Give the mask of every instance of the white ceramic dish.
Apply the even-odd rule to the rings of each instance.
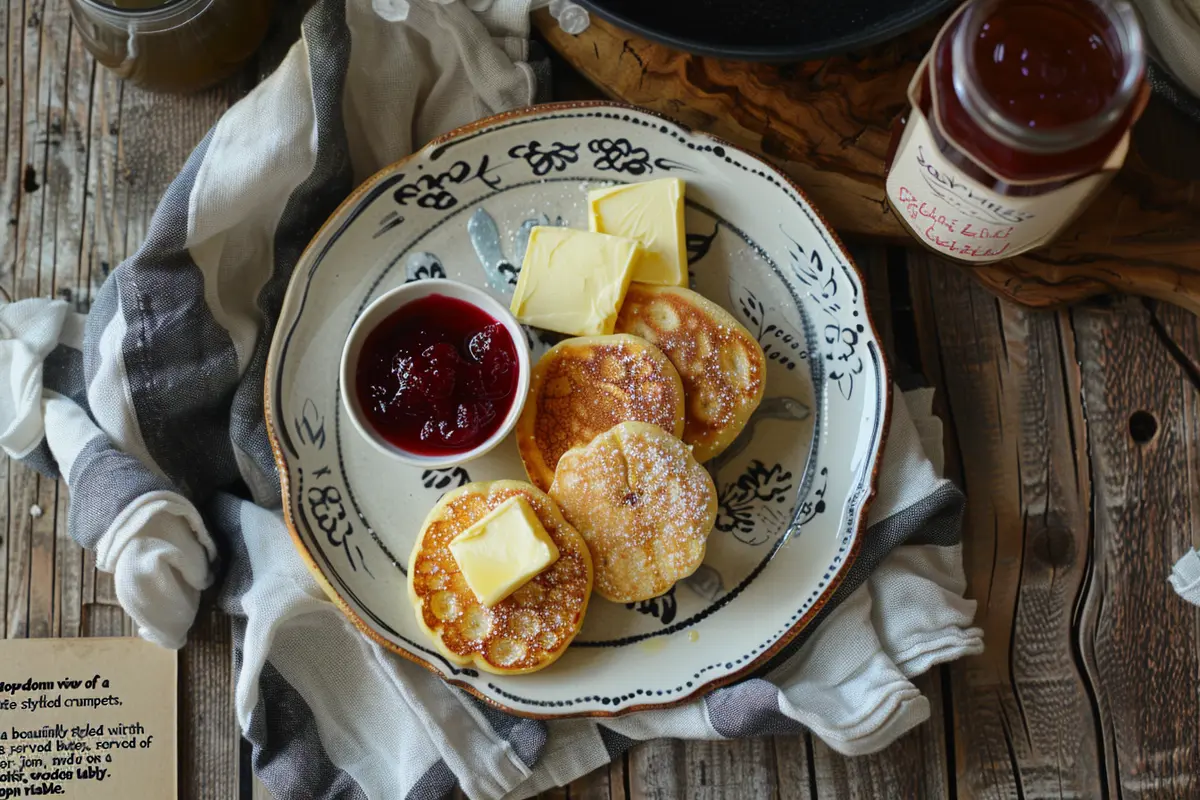
[[[340,393],[344,409],[357,434],[381,452],[409,466],[425,470],[444,469],[469,462],[491,451],[510,434],[519,417],[529,388],[530,374],[529,350],[524,331],[508,309],[484,290],[460,282],[443,279],[429,279],[404,284],[378,297],[358,317],[347,336],[340,360]],[[512,339],[517,356],[518,379],[513,404],[501,425],[492,436],[469,451],[435,456],[412,453],[390,443],[375,430],[365,416],[354,388],[356,372],[363,343],[372,331],[387,317],[407,304],[432,295],[440,295],[467,302],[479,308],[505,327]]]
[[[796,186],[759,158],[647,112],[601,103],[544,106],[495,117],[453,132],[370,179],[347,200],[315,238],[297,266],[284,303],[267,370],[267,419],[278,460],[287,522],[297,546],[332,598],[366,635],[485,700],[514,713],[536,717],[603,716],[672,705],[775,663],[824,605],[854,561],[875,481],[890,409],[890,383],[877,336],[869,317],[860,276],[846,253]],[[417,626],[405,589],[405,564],[422,519],[443,492],[472,480],[524,477],[513,437],[469,465],[436,470],[400,465],[358,434],[342,412],[336,364],[353,322],[375,298],[403,283],[444,276],[484,288],[506,304],[533,224],[586,225],[586,188],[669,175],[687,180],[687,236],[694,288],[735,314],[759,339],[769,359],[765,400],[738,441],[709,465],[719,492],[719,516],[701,569],[662,598],[626,606],[593,598],[583,630],[565,655],[547,670],[523,676],[496,676],[453,665],[439,655]],[[526,330],[534,360],[558,337]]]

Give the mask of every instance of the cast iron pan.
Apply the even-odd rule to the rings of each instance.
[[[820,58],[874,44],[909,30],[954,4],[956,0],[578,0],[591,11],[625,29],[680,50],[738,60],[790,61]]]

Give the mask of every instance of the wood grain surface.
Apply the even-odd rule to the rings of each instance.
[[[1177,600],[1164,579],[1172,562],[1200,538],[1200,326],[1192,314],[1167,304],[1125,299],[1056,312],[1032,312],[993,297],[962,271],[921,251],[882,246],[877,240],[853,243],[889,357],[901,376],[922,372],[938,389],[936,408],[946,424],[948,470],[968,491],[965,561],[988,647],[983,656],[936,669],[916,682],[932,703],[932,719],[878,755],[844,759],[810,736],[783,736],[743,742],[651,742],[634,747],[624,758],[544,797],[603,800],[777,797],[786,800],[905,798],[1200,798],[1200,611]],[[139,244],[159,195],[214,119],[275,64],[295,35],[295,9],[244,75],[217,89],[186,98],[147,95],[95,68],[70,25],[64,0],[10,0],[0,7],[2,146],[0,158],[0,288],[11,297],[60,296],[83,312],[106,273]],[[658,54],[643,82],[674,70],[690,76],[711,113],[681,104],[666,109],[695,125],[735,134],[729,112],[764,87],[795,94],[793,117],[766,119],[758,136],[770,148],[793,147],[792,129],[807,133],[800,151],[779,150],[810,189],[833,167],[856,187],[823,211],[853,217],[870,236],[891,235],[870,193],[882,132],[872,125],[896,109],[879,99],[905,79],[846,60],[840,72],[799,67],[780,87],[770,88],[754,68],[700,66]],[[5,637],[131,634],[130,622],[117,605],[113,583],[66,535],[67,489],[5,459],[0,468],[8,492],[0,505],[0,594]],[[233,713],[228,622],[206,607],[181,661],[181,797],[223,800],[238,797],[238,737]],[[1146,155],[1164,159],[1177,138],[1156,126]],[[915,39],[888,45],[899,70],[920,55]],[[581,97],[588,91],[561,69],[556,84],[559,98]],[[845,87],[850,106],[830,94],[810,94],[824,85]],[[609,55],[628,61],[647,56],[632,44]],[[1161,238],[1140,239],[1151,254]]]
[[[690,55],[645,40],[594,17],[590,28],[578,37],[563,33],[545,10],[533,17],[546,42],[611,98],[647,107],[768,157],[793,177],[838,232],[910,242],[906,228],[884,199],[884,171],[892,121],[907,108],[905,90],[940,21],[864,52],[807,63],[779,65],[738,62]],[[1173,301],[1200,313],[1200,191],[1200,128],[1158,100],[1142,124],[1124,169],[1109,188],[1049,247],[1004,263],[972,270],[985,285],[1024,304],[1047,308],[1113,290],[1149,295]],[[1169,144],[1167,164],[1161,157],[1164,142]]]
[[[1079,414],[1079,367],[1073,356],[1069,314],[1029,313],[975,288],[963,274],[915,253],[910,255],[918,335],[939,365],[953,424],[959,434],[962,484],[968,492],[966,570],[979,607],[975,622],[985,630],[986,655],[951,668],[960,793],[968,797],[1045,796],[1059,790],[1078,797],[1100,797],[1100,760],[1090,687],[1071,646],[1073,606],[1086,576],[1089,493],[1087,446]],[[959,302],[937,302],[955,296]]]
[[[959,270],[910,253],[911,284],[922,351],[936,355],[938,381],[945,389],[947,419],[957,431],[967,495],[966,564],[989,652],[950,667],[959,797],[1187,797],[1200,795],[1200,738],[1195,736],[1200,649],[1200,610],[1179,600],[1165,580],[1171,565],[1197,539],[1194,453],[1196,386],[1171,351],[1179,349],[1141,301],[1132,298],[1055,313],[1023,311],[980,290]],[[1198,326],[1194,315],[1163,305],[1176,335],[1194,343]]]

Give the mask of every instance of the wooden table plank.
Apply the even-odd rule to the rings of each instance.
[[[737,800],[741,798],[774,797],[777,791],[773,742],[768,738],[716,741],[694,741],[660,740],[641,744],[630,750],[629,769],[629,800],[668,800],[685,797],[700,800]]]
[[[1059,794],[1086,797],[1129,795],[1194,796],[1196,789],[1198,611],[1175,597],[1164,581],[1171,564],[1194,540],[1197,530],[1195,447],[1196,386],[1165,348],[1141,302],[1122,300],[1111,309],[1087,307],[1055,315],[1028,314],[983,295],[951,268],[926,264],[914,270],[914,283],[928,306],[917,316],[940,351],[940,363],[959,366],[944,372],[952,421],[962,443],[969,502],[967,564],[990,652],[952,667],[960,797]],[[1140,409],[1171,428],[1140,445],[1133,437]],[[1197,322],[1193,316],[1172,308],[1165,315],[1196,352]]]
[[[630,750],[628,756],[629,800],[666,800],[673,797],[682,797],[688,778],[685,769],[686,753],[689,743],[676,740],[659,740],[638,744]]]
[[[62,108],[51,108],[48,132],[48,156],[45,168],[47,199],[54,208],[54,256],[51,280],[51,294],[68,302],[78,311],[87,311],[91,294],[83,257],[88,229],[87,219],[90,197],[89,170],[92,148],[91,124],[96,67],[86,50],[64,4],[52,3],[45,7],[48,29],[46,33],[64,44],[66,51]],[[65,484],[59,484],[54,514],[55,550],[54,600],[52,636],[75,637],[83,635],[86,572],[94,571],[94,561],[89,563],[68,533],[66,522],[70,499]]]
[[[7,175],[13,183],[6,185],[13,227],[8,238],[13,250],[0,268],[6,269],[0,281],[14,297],[36,292],[39,248],[35,237],[41,223],[41,203],[30,197],[27,164],[30,171],[37,147],[33,142],[40,127],[36,99],[38,95],[37,75],[41,52],[37,23],[31,31],[26,12],[37,13],[37,9],[9,7],[7,43],[9,54],[6,82],[10,89],[6,113],[9,123],[9,133],[6,150],[13,163]],[[33,528],[29,510],[37,499],[37,475],[21,465],[11,465],[9,472],[8,496],[9,508],[7,552],[6,635],[26,636],[28,631]]]
[[[70,70],[70,19],[67,7],[53,2],[28,9],[27,30],[38,36],[41,49],[39,66],[36,73],[37,89],[36,115],[39,126],[25,129],[25,164],[22,188],[41,210],[40,230],[35,232],[31,224],[26,241],[26,254],[37,253],[36,271],[30,262],[18,275],[18,294],[30,295],[25,280],[34,280],[38,296],[54,295],[57,271],[73,272],[78,253],[77,234],[83,192],[75,148],[64,144],[64,130],[74,109],[67,89]],[[56,482],[23,470],[25,476],[35,482],[36,494],[28,510],[32,523],[26,635],[37,638],[60,635],[62,596],[74,596],[79,576],[68,571],[71,560],[66,553],[58,553],[60,541],[66,545],[65,515],[59,515],[60,496],[67,493]],[[36,15],[40,15],[40,28],[29,24]],[[74,587],[63,582],[67,578],[76,578]]]
[[[780,800],[818,800],[818,790],[812,738],[809,734],[795,736],[778,736],[774,738],[776,766],[776,776]]]
[[[627,756],[622,756],[606,767],[602,767],[585,776],[570,783],[567,789],[570,800],[626,800],[625,780]]]
[[[938,349],[941,372],[933,376],[944,388],[950,422],[957,430],[968,502],[965,524],[965,565],[972,593],[980,604],[975,623],[984,628],[986,653],[952,666],[957,790],[963,798],[1064,795],[1082,797],[1100,797],[1101,759],[1089,682],[1072,653],[1074,601],[1083,584],[1089,544],[1087,444],[1080,423],[1077,366],[1060,351],[1061,318],[1052,313],[1026,312],[979,289],[963,271],[922,254],[910,253],[918,335],[927,342],[922,351]]]
[[[1079,632],[1083,659],[1093,676],[1101,720],[1110,796],[1130,798],[1156,797],[1193,798],[1200,795],[1200,695],[1200,609],[1180,601],[1165,580],[1172,563],[1192,544],[1198,492],[1194,463],[1197,388],[1164,347],[1143,304],[1126,298],[1107,308],[1086,308],[1073,313],[1079,358],[1085,365],[1083,389],[1091,445],[1095,534],[1090,579]]]
[[[121,176],[120,156],[122,119],[121,100],[124,85],[109,70],[94,68],[93,73],[89,127],[86,135],[89,149],[87,180],[87,196],[89,208],[83,219],[80,263],[74,301],[80,311],[90,308],[90,301],[111,270],[128,252],[123,230],[118,229],[119,220],[125,219],[124,202],[127,195]]]
[[[1169,354],[1179,367],[1180,376],[1195,390],[1200,390],[1200,327],[1195,316],[1175,306],[1155,301],[1145,301],[1149,324]],[[1187,449],[1187,467],[1190,485],[1194,486],[1200,483],[1200,433],[1192,422],[1197,418],[1200,395],[1195,391],[1188,391],[1185,385],[1184,396],[1188,410],[1184,420],[1187,426],[1184,438]],[[1192,501],[1190,523],[1193,547],[1200,548],[1200,504]]]
[[[179,723],[181,752],[189,756],[180,760],[179,793],[181,798],[229,800],[238,796],[239,755],[240,736],[234,711],[231,632],[228,618],[213,607],[201,610],[179,662]]]

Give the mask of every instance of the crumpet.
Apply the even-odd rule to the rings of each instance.
[[[589,550],[580,534],[566,521],[553,501],[543,492],[525,482],[504,480],[468,484],[445,495],[428,515],[412,551],[408,567],[408,590],[419,624],[446,658],[461,666],[472,666],[494,674],[520,674],[542,669],[559,658],[582,626],[592,586],[593,572]],[[450,542],[511,497],[524,496],[559,552],[557,560],[507,597],[489,608],[482,604],[467,583],[449,547]]]
[[[707,539],[716,519],[717,495],[710,474],[694,459],[690,447],[656,425],[627,421],[596,437],[590,444],[572,450],[561,457],[550,494],[586,541],[593,557],[595,590],[613,602],[631,602],[649,599],[665,593],[678,581],[694,573],[704,559]]]
[[[760,344],[729,312],[695,292],[684,288],[633,283],[628,290],[616,324],[617,332],[639,336],[662,350],[676,368],[682,380],[686,397],[686,424],[681,438],[692,447],[696,459],[703,462],[718,455],[733,442],[762,400],[766,376],[766,360]]]
[[[517,444],[530,480],[545,491],[551,485],[559,458],[571,448],[587,444],[596,436],[625,421],[649,422],[679,436],[684,430],[684,390],[679,375],[663,352],[637,336],[614,335],[567,339],[549,350],[533,368],[528,396],[516,428]]]

